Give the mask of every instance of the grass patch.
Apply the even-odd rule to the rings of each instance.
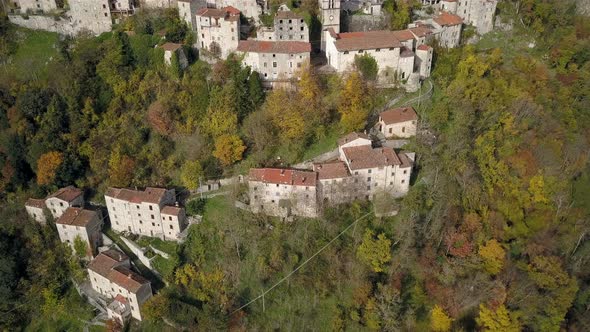
[[[152,238],[143,236],[136,242],[142,247],[147,247],[151,245],[154,249],[160,250],[168,254],[172,255],[176,253],[178,245],[176,242],[170,241],[164,241],[158,238]]]
[[[161,274],[164,279],[168,279],[173,273],[176,267],[178,266],[179,262],[176,255],[172,256],[169,260],[161,256],[157,255],[151,262],[152,266]]]
[[[48,64],[54,58],[58,56],[57,44],[59,37],[57,33],[43,31],[31,30],[23,28],[16,28],[14,34],[18,45],[15,53],[11,55],[6,63],[0,67],[4,73],[18,78],[24,80],[37,79],[46,77]]]
[[[328,152],[337,147],[337,140],[341,135],[336,125],[332,127],[328,129],[325,136],[321,139],[314,143],[306,149],[303,156],[303,160],[308,160],[313,158],[323,153]]]
[[[82,331],[85,325],[83,320],[87,321],[91,320],[94,316],[93,308],[81,298],[74,288],[70,287],[62,300],[66,305],[66,310],[62,313],[55,313],[50,317],[42,315],[33,317],[32,321],[24,331]]]

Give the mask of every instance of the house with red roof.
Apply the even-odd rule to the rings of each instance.
[[[197,45],[200,50],[210,53],[212,56],[224,59],[231,53],[237,49],[239,40],[240,24],[240,11],[233,7],[228,6],[220,9],[206,7],[199,9],[196,13],[196,19]]]
[[[88,266],[89,279],[93,290],[100,294],[105,302],[110,301],[107,307],[107,312],[110,318],[120,319],[122,324],[126,318],[130,316],[138,320],[142,321],[141,311],[141,307],[152,295],[151,282],[132,270],[129,258],[123,253],[117,250],[110,249],[100,253],[92,260]]]
[[[433,38],[437,40],[440,45],[446,48],[453,48],[459,46],[461,37],[461,32],[463,23],[463,19],[458,15],[443,11],[440,11],[432,17],[424,20],[416,21],[408,25],[410,29],[429,29]]]
[[[262,213],[273,216],[285,218],[293,216],[310,217],[316,217],[318,213],[317,196],[317,189],[318,181],[316,172],[304,170],[273,168],[256,168],[250,170],[248,179],[250,203],[251,211],[255,213]]]
[[[86,256],[91,257],[98,253],[98,248],[102,242],[102,232],[103,220],[100,211],[89,210],[77,207],[69,207],[55,222],[61,242],[66,243],[71,246],[74,251],[77,238],[82,241],[87,245]]]
[[[160,238],[164,240],[178,241],[182,232],[187,226],[184,208],[178,206],[176,200],[176,194],[174,189],[157,188],[147,187],[144,191],[122,188],[116,188],[110,187],[105,194],[105,199],[112,229],[118,232],[128,232],[134,234]]]
[[[29,216],[36,221],[43,224],[46,224],[46,218],[45,211],[47,210],[52,217],[56,219],[61,217],[66,210],[71,207],[80,207],[84,206],[84,198],[83,191],[73,186],[70,186],[61,188],[44,199],[37,199],[29,198],[25,204],[25,208]]]
[[[405,138],[412,137],[416,135],[418,117],[412,106],[408,107],[400,107],[387,110],[379,114],[379,118],[377,126],[378,130],[387,138]]]

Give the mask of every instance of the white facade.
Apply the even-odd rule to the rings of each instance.
[[[197,45],[200,50],[205,50],[215,56],[225,59],[231,53],[237,49],[239,40],[239,22],[240,16],[239,12],[232,8],[215,9],[211,8],[203,8],[197,12],[196,17],[197,31],[198,41]]]
[[[403,107],[392,109],[380,113],[377,125],[380,132],[387,138],[408,138],[416,135],[417,127],[417,115],[415,111],[412,107]]]
[[[35,199],[29,198],[25,204],[25,208],[29,217],[38,222],[42,224],[46,224],[46,220],[45,211],[46,207],[44,199]]]
[[[243,54],[243,62],[244,66],[249,66],[253,71],[257,71],[260,75],[261,79],[272,86],[276,83],[289,81],[295,78],[298,71],[307,64],[309,64],[311,47],[310,43],[300,42],[276,42],[266,41],[249,40],[240,42],[237,49],[240,54]]]
[[[204,1],[196,0],[179,0],[178,5],[179,17],[186,22],[188,26],[191,31],[196,31],[196,13],[198,9],[205,6]]]
[[[255,0],[207,0],[207,7],[214,8],[233,7],[237,9],[247,18],[252,18],[258,21],[259,16],[263,13],[263,9],[261,5]]]
[[[131,311],[131,316],[138,320],[142,319],[140,308],[143,303],[152,296],[151,283],[136,273],[130,270],[130,265],[129,258],[122,253],[115,250],[109,250],[99,254],[89,265],[88,269],[89,279],[93,289],[107,299],[113,299],[120,295],[127,300]]]
[[[57,191],[46,198],[45,202],[47,207],[50,211],[53,217],[56,219],[62,216],[63,213],[70,207],[80,207],[84,205],[84,201],[83,192],[79,189],[72,186],[62,188]]]
[[[140,0],[140,6],[143,8],[173,8],[177,6],[177,0]]]
[[[61,242],[66,243],[74,249],[75,240],[79,237],[83,242],[87,244],[87,256],[91,257],[97,253],[98,249],[102,242],[102,236],[101,231],[103,223],[102,218],[100,213],[96,211],[85,210],[81,208],[72,207],[67,210],[60,218],[56,220],[56,226]]]
[[[57,9],[56,0],[13,0],[12,2],[14,7],[20,10],[21,13],[31,12],[30,13],[42,12],[46,13],[51,11]]]
[[[185,227],[184,213],[176,220],[173,228],[175,232],[170,233],[170,221],[162,221],[162,211],[168,206],[175,204],[175,193],[174,189],[168,190],[160,188],[148,188],[144,191],[140,191],[127,189],[110,188],[105,195],[105,199],[111,223],[111,227],[118,232],[129,232],[134,234],[160,238],[166,240],[178,240],[181,232]]]
[[[321,42],[321,50],[326,51],[328,35],[330,34],[329,30],[331,29],[334,33],[338,34],[340,31],[340,14],[341,0],[319,0],[320,12],[320,16],[322,25]]]
[[[110,31],[112,27],[112,21],[109,0],[69,0],[70,9],[69,13],[71,22],[75,27],[76,32],[87,30],[95,34],[98,34]]]
[[[433,51],[432,47],[425,45],[421,45],[417,47],[416,51],[415,66],[421,78],[425,78],[430,77],[431,69],[432,65]]]
[[[267,168],[265,169],[251,169],[248,182],[251,210],[255,213],[262,213],[273,216],[284,217],[294,216],[309,217],[316,217],[318,212],[317,201],[317,175],[315,172],[286,169],[277,169]]]

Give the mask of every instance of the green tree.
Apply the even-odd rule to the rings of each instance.
[[[354,61],[356,69],[360,71],[362,75],[365,80],[373,81],[377,79],[378,71],[378,65],[374,57],[367,53],[362,55],[355,55]]]
[[[373,230],[366,228],[363,240],[357,251],[357,257],[364,263],[370,266],[374,272],[383,272],[386,264],[391,260],[391,241],[382,233],[375,237]]]
[[[201,164],[197,159],[193,161],[186,161],[182,166],[180,172],[180,179],[182,184],[189,189],[193,190],[197,189],[200,183],[201,179],[203,175],[203,170]]]

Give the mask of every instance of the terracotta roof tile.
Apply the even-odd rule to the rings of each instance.
[[[414,39],[414,36],[410,30],[399,30],[397,31],[392,31],[393,35],[399,40],[402,41],[406,41]]]
[[[112,282],[119,286],[124,288],[133,293],[136,293],[143,285],[151,283],[149,281],[137,273],[123,266],[116,266],[110,270],[107,278]]]
[[[161,214],[171,215],[178,216],[183,209],[184,208],[173,206],[166,206],[161,210]]]
[[[275,41],[277,42],[269,41],[246,40],[244,41],[239,41],[237,50],[241,52],[268,53],[290,54],[297,53],[307,53],[311,52],[311,44],[306,42],[290,41]]]
[[[395,165],[401,165],[401,161],[393,149],[386,147],[373,149],[369,146],[357,146],[353,147],[347,147],[342,149],[348,162],[349,168],[352,170],[381,167]]]
[[[410,32],[417,37],[425,37],[432,34],[433,33],[431,29],[424,25],[422,25],[412,28],[409,29]]]
[[[405,168],[412,167],[413,163],[413,161],[408,157],[406,153],[399,153],[398,156],[401,162],[400,168]]]
[[[336,35],[335,46],[338,51],[345,51],[362,50],[382,48],[390,48],[401,47],[400,39],[398,39],[393,31],[375,31],[353,32],[334,34]]]
[[[337,142],[339,146],[341,146],[345,144],[360,138],[370,140],[369,136],[367,134],[363,133],[356,132],[352,132],[343,137],[339,138]]]
[[[275,16],[275,18],[280,19],[303,19],[303,16],[292,11],[289,11],[285,10],[283,11],[278,11]]]
[[[396,108],[385,111],[379,114],[381,118],[385,124],[390,124],[404,122],[413,120],[417,120],[417,115],[415,111],[412,107],[402,107],[400,108]]]
[[[345,163],[341,161],[334,162],[330,162],[314,164],[312,169],[317,172],[319,180],[343,178],[350,176],[348,169]]]
[[[419,46],[418,45],[417,50],[426,51],[433,49],[429,46],[425,44],[423,44]]]
[[[250,180],[254,181],[258,181],[266,183],[281,184],[300,186],[316,186],[317,178],[317,172],[309,171],[289,169],[269,168],[260,168],[258,169],[251,169],[249,173]]]
[[[45,200],[46,199],[38,199],[30,198],[26,200],[25,206],[26,206],[43,209],[44,208],[46,207]]]
[[[62,188],[57,191],[49,196],[47,197],[50,198],[57,198],[65,201],[69,203],[73,201],[80,196],[83,195],[83,191],[73,186],[67,186],[69,187]]]
[[[111,197],[135,203],[140,203],[144,202],[154,204],[160,204],[165,195],[167,191],[165,188],[158,188],[148,187],[143,191],[134,190],[121,188],[114,188],[112,187],[107,189],[105,196]]]
[[[220,10],[224,11],[230,15],[234,16],[236,15],[240,15],[241,13],[242,12],[238,9],[232,6],[228,6],[224,7]]]
[[[129,259],[126,255],[117,250],[111,249],[110,250],[104,251],[97,255],[89,264],[88,269],[93,271],[106,278],[107,278],[112,268]]]
[[[203,8],[199,9],[196,13],[196,15],[205,17],[222,18],[229,19],[233,17],[237,17],[239,18],[240,11],[234,7],[230,6],[228,6],[220,9],[210,8]]]
[[[433,20],[437,23],[442,26],[447,26],[458,25],[463,23],[463,20],[459,16],[442,11],[441,11],[439,15],[433,18]]]
[[[70,207],[66,209],[66,210],[58,220],[56,220],[56,224],[86,227],[88,223],[98,217],[97,212],[76,207]]]

